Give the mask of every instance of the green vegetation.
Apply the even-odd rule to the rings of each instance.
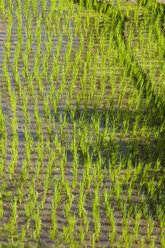
[[[23,0],[0,0],[0,67],[0,223],[0,247],[165,247],[165,80],[165,43],[164,30],[165,26],[164,5],[154,0],[137,0],[137,5],[126,1],[68,0]]]

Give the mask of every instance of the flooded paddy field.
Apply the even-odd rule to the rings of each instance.
[[[165,54],[165,28],[164,5],[155,1],[104,1],[28,0],[0,0],[0,247],[165,247]]]

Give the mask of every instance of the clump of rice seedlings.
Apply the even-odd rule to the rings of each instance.
[[[13,172],[14,174],[14,169],[17,164],[18,154],[18,139],[17,130],[18,126],[17,122],[16,107],[17,98],[15,93],[13,90],[11,97],[12,114],[11,123],[11,127],[13,136],[12,149],[12,160],[11,160],[8,168],[9,170],[10,180],[12,177]]]
[[[17,49],[14,55],[14,61],[13,72],[15,80],[18,85],[18,87],[20,95],[21,95],[22,90],[21,89],[21,84],[20,75],[18,71],[18,63],[19,55],[17,51]]]
[[[24,79],[27,79],[28,77],[28,69],[29,65],[28,58],[28,54],[26,50],[25,53],[23,55],[23,65],[24,63],[23,73],[22,71]]]
[[[81,219],[82,214],[85,210],[84,206],[86,197],[86,195],[84,191],[85,186],[84,182],[80,182],[80,191],[79,206],[79,215]]]
[[[12,202],[11,207],[12,211],[12,215],[8,224],[5,225],[6,230],[10,231],[9,232],[9,239],[12,244],[13,242],[13,238],[16,232],[17,224],[17,217],[18,219],[17,212],[17,198],[15,197]]]
[[[33,1],[31,2],[32,6],[32,12],[34,17],[36,18],[37,16],[37,12],[38,2],[36,0],[35,2]]]
[[[65,210],[65,216],[68,217],[70,216],[71,212],[72,203],[74,199],[74,196],[71,194],[70,189],[70,188],[67,181],[65,183],[65,188],[68,199],[65,201],[64,212]]]
[[[1,93],[0,95],[0,131],[1,129],[0,134],[1,138],[0,145],[1,154],[0,167],[0,175],[2,178],[3,172],[3,170],[6,157],[7,153],[7,137],[6,122],[6,118],[4,114],[3,115],[2,106]]]
[[[101,228],[100,226],[100,222],[99,207],[99,200],[98,189],[96,186],[95,191],[95,197],[93,203],[93,216],[94,222],[95,232],[95,236],[96,240],[99,240],[100,228]]]
[[[39,238],[40,237],[41,225],[42,224],[41,221],[40,216],[40,212],[39,207],[37,207],[37,211],[34,213],[35,225],[35,230],[33,234],[34,239],[38,237]]]
[[[147,242],[149,242],[151,237],[152,231],[153,233],[154,223],[151,216],[150,215],[147,219]]]
[[[5,15],[6,11],[5,6],[5,2],[6,1],[2,0],[0,2],[0,10],[1,10],[3,15]]]
[[[38,19],[37,17],[37,23],[35,33],[36,42],[37,46],[37,55],[39,59],[41,55],[41,34],[42,30],[41,25],[41,13]]]
[[[53,76],[55,80],[58,80],[59,72],[59,66],[57,56],[54,55],[53,58],[53,63],[52,68]]]
[[[52,240],[54,240],[56,236],[57,232],[57,225],[56,214],[56,210],[54,205],[54,201],[52,201],[52,207],[51,214],[52,212],[51,216],[52,224],[52,229],[50,231],[50,235]]]
[[[114,242],[116,237],[116,225],[114,217],[114,210],[110,208],[110,214],[109,219],[110,217],[111,231],[109,233],[109,240],[111,245],[113,245]]]
[[[11,42],[12,31],[13,19],[12,13],[10,12],[9,16],[9,20],[7,32],[7,40],[5,44],[5,49],[7,57],[8,59],[10,56]]]

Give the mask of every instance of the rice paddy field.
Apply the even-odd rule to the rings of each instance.
[[[37,247],[41,248],[84,247],[132,247],[165,248],[165,6],[162,0],[138,0],[134,1],[114,0],[109,1],[86,0],[0,0],[0,248],[10,248]]]

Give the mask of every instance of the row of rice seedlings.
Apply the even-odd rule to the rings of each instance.
[[[17,126],[16,107],[16,102],[17,102],[15,93],[11,89],[10,79],[8,76],[8,90],[10,94],[12,110],[13,114],[11,121],[12,125],[13,138],[12,151],[13,157],[8,166],[9,166],[9,174],[10,178],[11,178],[13,174],[17,163],[18,151],[18,143]],[[17,200],[16,198],[15,203],[13,203],[13,217],[11,217],[10,225],[9,226],[11,238],[11,241],[14,241],[13,240],[12,236],[14,235],[16,226],[16,221],[17,223],[16,217],[17,215],[16,210]],[[16,54],[15,58],[15,66],[16,78],[18,78],[18,70],[17,65],[19,54],[20,49],[15,52],[19,52],[14,54]],[[23,179],[27,178],[27,176],[26,171],[27,173],[26,167],[26,163],[24,163],[23,166],[23,170],[22,177]],[[24,115],[26,119],[26,123],[27,121],[27,110],[25,104],[24,105]],[[28,162],[30,163],[29,159],[29,155],[28,146],[25,147],[27,147],[26,150]],[[5,68],[4,67],[4,72],[5,76],[7,74]],[[21,87],[19,87],[19,90],[21,94]],[[19,201],[21,201],[21,199],[19,196]],[[25,134],[26,138],[27,138],[26,132]],[[25,129],[26,131],[26,127],[25,125]],[[21,193],[19,188],[19,192]],[[18,46],[17,46],[18,48],[20,47]]]

